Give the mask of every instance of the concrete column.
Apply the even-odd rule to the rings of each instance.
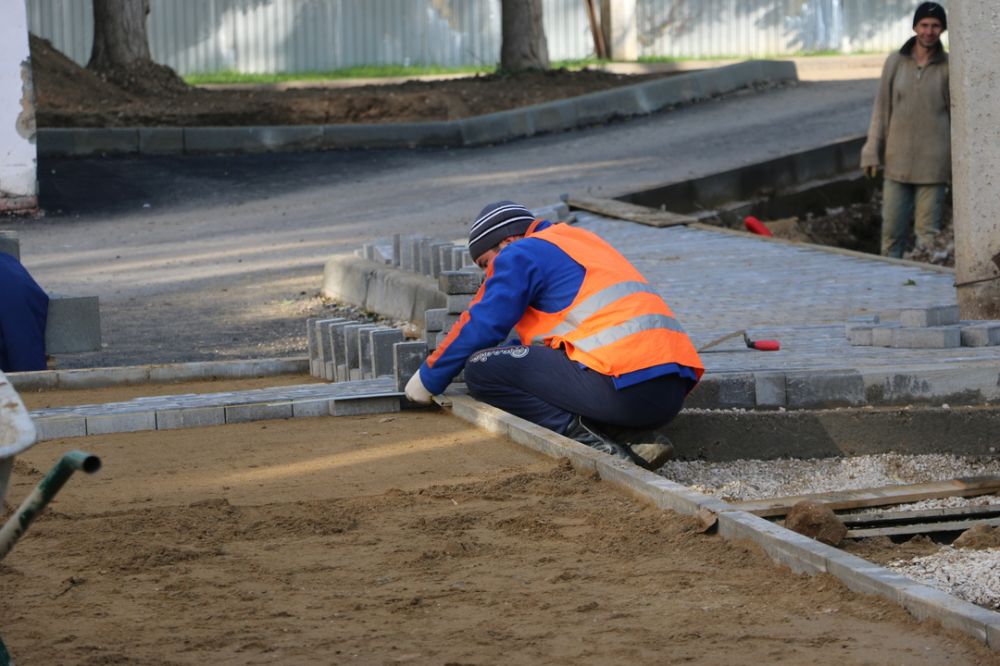
[[[602,0],[601,6],[602,20],[605,42],[608,48],[611,59],[618,61],[636,61],[639,56],[639,49],[637,19],[637,0]]]
[[[0,211],[29,210],[37,208],[37,191],[34,99],[30,61],[26,8],[24,0],[8,0],[4,5],[4,18],[0,23]]]
[[[963,0],[949,5],[950,79],[952,106],[952,147],[956,282],[962,319],[1000,319],[1000,40],[1000,5],[994,0]]]

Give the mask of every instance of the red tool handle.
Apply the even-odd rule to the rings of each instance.
[[[780,351],[780,342],[776,340],[757,340],[749,343],[750,347],[756,350],[763,351]]]

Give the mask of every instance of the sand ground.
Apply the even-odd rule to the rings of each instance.
[[[642,663],[997,664],[996,655],[971,639],[916,620],[889,602],[849,592],[833,578],[797,576],[774,564],[754,546],[698,533],[694,520],[643,506],[603,483],[482,432],[442,412],[408,411],[391,415],[273,421],[191,430],[122,434],[40,443],[16,461],[9,501],[19,501],[63,451],[80,447],[101,456],[105,466],[95,477],[75,476],[0,566],[0,623],[3,639],[20,664],[251,664],[260,663],[573,664]],[[87,392],[74,392],[74,401],[87,402]]]

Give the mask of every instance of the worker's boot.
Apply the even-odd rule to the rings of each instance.
[[[578,415],[573,418],[563,435],[596,450],[606,453],[619,460],[631,462],[636,462],[627,449],[602,433],[586,420]]]
[[[602,429],[615,441],[628,448],[637,464],[649,470],[655,470],[674,457],[674,447],[670,440],[664,435],[656,430],[639,430],[631,428],[608,426]]]
[[[657,470],[669,460],[674,457],[674,446],[667,437],[654,431],[651,436],[639,438],[633,443],[628,445],[632,453],[641,460],[640,465],[650,470]]]

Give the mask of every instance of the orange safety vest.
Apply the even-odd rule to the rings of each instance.
[[[529,306],[515,328],[523,345],[535,344],[564,349],[569,357],[602,374],[616,376],[663,364],[674,363],[692,368],[700,380],[705,369],[694,346],[666,303],[639,272],[617,251],[597,235],[582,229],[558,223],[536,233],[537,220],[526,232],[526,237],[535,237],[554,244],[585,269],[583,282],[573,302],[557,313],[546,313]]]

